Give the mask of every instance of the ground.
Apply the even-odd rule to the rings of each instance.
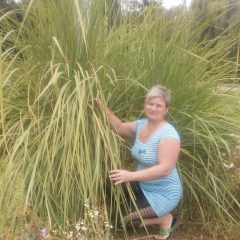
[[[235,236],[236,237],[231,237],[230,234],[224,236],[220,236],[219,234],[213,237],[212,235],[211,238],[207,232],[203,230],[202,226],[198,224],[189,223],[185,223],[180,225],[176,230],[174,234],[173,240],[239,240],[240,238]],[[148,237],[144,229],[140,229],[136,232],[134,234],[134,231],[130,232],[130,239],[133,240],[154,240],[154,234],[157,234],[158,231],[157,226],[155,227],[148,228],[149,233]],[[114,240],[117,239],[121,240],[126,239],[123,237],[123,233],[119,232],[115,237],[114,235]]]

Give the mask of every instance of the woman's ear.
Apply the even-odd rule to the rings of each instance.
[[[166,116],[169,111],[169,107],[167,107],[166,110]]]

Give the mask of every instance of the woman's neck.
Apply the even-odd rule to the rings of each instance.
[[[148,123],[147,123],[149,128],[155,127],[154,128],[159,125],[161,125],[161,124],[166,122],[165,119],[157,120],[158,121],[150,120],[148,118]]]
[[[149,121],[148,119],[148,122],[146,126],[146,133],[144,137],[146,140],[148,137],[148,136],[152,135],[153,131],[154,133],[155,131],[166,123],[165,119],[161,119],[163,120],[153,121]]]

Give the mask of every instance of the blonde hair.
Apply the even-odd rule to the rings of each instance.
[[[148,92],[145,99],[145,103],[146,103],[151,99],[155,97],[160,97],[164,99],[166,104],[166,107],[169,107],[170,105],[171,99],[171,95],[169,90],[165,87],[161,85],[156,85],[152,87]]]

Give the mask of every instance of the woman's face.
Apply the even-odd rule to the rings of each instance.
[[[167,113],[168,111],[168,107],[166,107],[166,103],[164,99],[160,97],[153,97],[146,102],[144,106],[144,110],[146,115],[149,120],[154,120],[156,121],[164,119],[164,117]]]

